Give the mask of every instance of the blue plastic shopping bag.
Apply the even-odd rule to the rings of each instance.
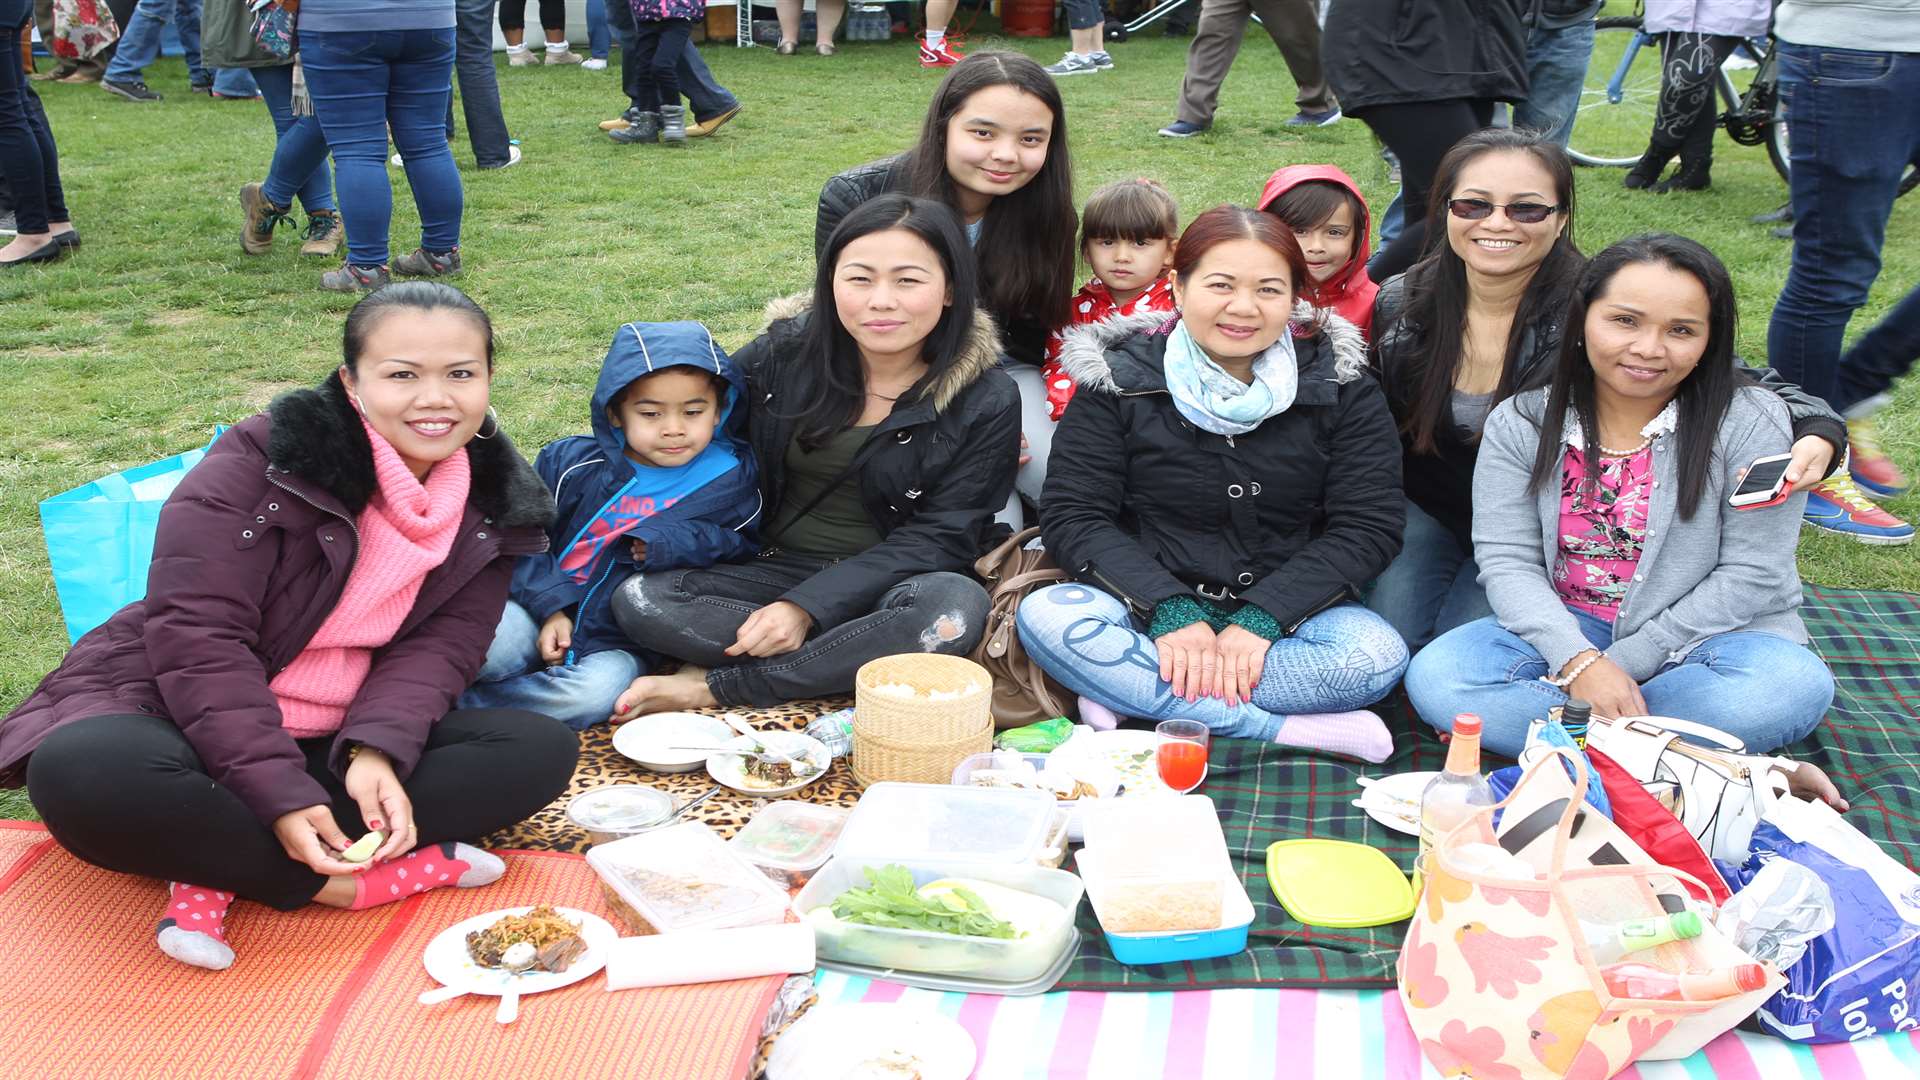
[[[184,475],[206,455],[205,447],[103,477],[40,502],[39,509],[58,599],[72,642],[102,623],[127,604],[144,596],[160,509]],[[215,430],[216,440],[225,427]]]

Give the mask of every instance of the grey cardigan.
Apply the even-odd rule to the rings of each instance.
[[[1795,610],[1803,598],[1794,555],[1806,497],[1798,493],[1779,506],[1737,511],[1725,502],[1739,470],[1760,456],[1788,452],[1793,438],[1786,408],[1776,395],[1755,385],[1737,388],[1714,445],[1713,463],[1701,501],[1691,521],[1678,516],[1678,443],[1669,435],[1654,439],[1654,479],[1644,551],[1617,613],[1614,639],[1605,654],[1637,681],[1647,680],[1713,635],[1742,630],[1771,633],[1801,644],[1809,639]],[[1526,487],[1540,436],[1537,420],[1545,409],[1546,389],[1516,395],[1496,407],[1487,421],[1473,478],[1473,543],[1480,581],[1501,624],[1538,650],[1555,673],[1590,645],[1554,588],[1549,572],[1559,549],[1561,483],[1549,482],[1531,496]]]

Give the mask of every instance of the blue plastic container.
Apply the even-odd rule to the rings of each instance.
[[[1245,923],[1212,931],[1179,932],[1160,934],[1104,934],[1116,961],[1131,966],[1150,965],[1198,960],[1231,955],[1246,949],[1252,918]]]

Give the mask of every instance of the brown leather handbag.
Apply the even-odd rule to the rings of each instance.
[[[1042,670],[1024,651],[1015,628],[1019,601],[1037,588],[1070,580],[1069,575],[1055,564],[1043,547],[1026,545],[1040,536],[1040,529],[1030,528],[1015,534],[974,562],[975,572],[989,591],[990,605],[984,633],[969,658],[984,667],[993,678],[991,709],[996,729],[1020,726],[1069,715],[1074,696]]]

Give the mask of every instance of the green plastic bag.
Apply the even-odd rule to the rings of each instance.
[[[1072,734],[1074,725],[1064,717],[1057,717],[1046,721],[1001,731],[996,738],[995,744],[998,748],[1028,753],[1042,754],[1049,753],[1068,741]]]

